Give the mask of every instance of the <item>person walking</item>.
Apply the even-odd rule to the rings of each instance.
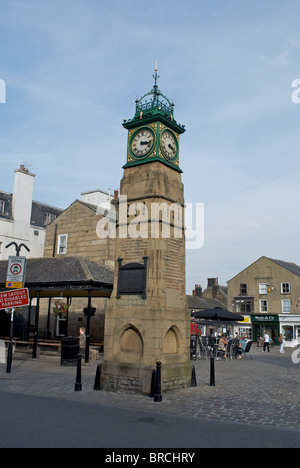
[[[266,348],[268,348],[268,353],[270,353],[270,336],[266,333],[268,332],[265,332],[264,337],[264,347],[262,352],[265,352]]]
[[[280,353],[283,354],[284,354],[284,339],[281,333],[278,339],[280,346]]]
[[[80,353],[83,353],[85,349],[86,345],[86,332],[85,328],[80,328],[79,331],[79,343]]]

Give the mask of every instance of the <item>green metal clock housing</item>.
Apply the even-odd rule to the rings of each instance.
[[[140,99],[136,101],[136,112],[134,118],[130,120],[124,119],[123,126],[128,131],[127,163],[123,167],[125,168],[158,160],[182,173],[179,164],[179,135],[185,132],[185,126],[176,122],[174,118],[174,103],[161,93],[157,85],[157,68],[154,76],[155,80],[154,88]],[[147,99],[151,96],[150,100]]]

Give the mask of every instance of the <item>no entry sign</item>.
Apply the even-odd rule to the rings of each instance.
[[[0,292],[0,309],[13,308],[25,306],[29,305],[29,293],[27,288],[23,288],[23,289],[12,290],[10,291]]]

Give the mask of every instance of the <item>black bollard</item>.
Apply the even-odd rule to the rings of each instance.
[[[100,391],[101,389],[101,366],[102,365],[98,364],[95,378],[94,389],[96,391]]]
[[[156,387],[154,397],[154,402],[162,402],[161,385],[161,366],[162,364],[159,360],[156,364]]]
[[[79,354],[77,356],[77,371],[76,376],[75,391],[77,392],[82,391],[81,373],[81,362],[82,356],[83,355]]]
[[[215,386],[215,362],[214,358],[211,358],[210,373],[210,386]]]
[[[196,375],[195,368],[196,367],[192,366],[192,374],[191,387],[197,387]]]
[[[156,370],[154,369],[152,373],[151,385],[150,394],[150,398],[153,398],[155,394],[156,384]]]

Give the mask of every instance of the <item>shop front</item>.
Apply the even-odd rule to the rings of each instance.
[[[289,347],[297,347],[300,343],[300,315],[279,315],[280,325],[280,332],[284,338],[284,346]]]
[[[242,322],[237,322],[237,324],[234,328],[234,332],[235,334],[237,333],[239,337],[245,336],[243,337],[245,337],[247,341],[252,341],[253,337],[253,333],[252,329],[251,318],[250,316],[244,316],[244,321]]]
[[[251,316],[251,319],[253,327],[253,342],[257,342],[260,337],[263,338],[266,332],[274,342],[278,344],[278,339],[280,331],[279,330],[279,315],[269,315],[261,314],[259,315],[255,315]]]

